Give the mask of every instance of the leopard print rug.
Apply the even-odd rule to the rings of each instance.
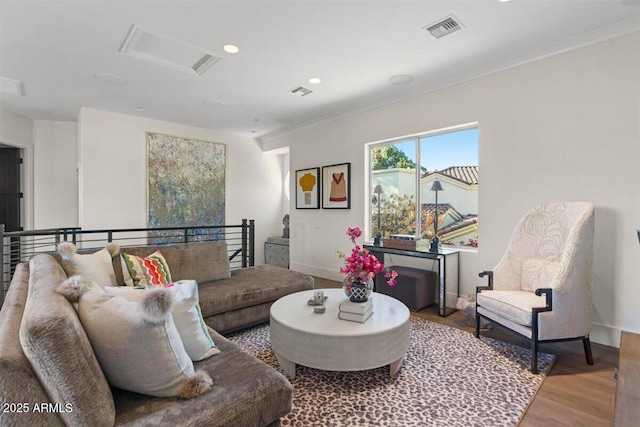
[[[391,426],[395,427],[424,426],[452,427],[457,426],[516,426],[554,363],[555,356],[539,353],[539,375],[529,372],[530,356],[529,350],[485,337],[478,339],[468,332],[412,317],[410,346],[404,362],[396,378],[389,378],[389,366],[366,371],[348,372],[324,371],[297,365],[293,382],[293,410],[281,420],[282,426]],[[282,372],[270,345],[268,324],[237,332],[228,338],[251,354]]]

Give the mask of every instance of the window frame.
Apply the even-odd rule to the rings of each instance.
[[[365,241],[373,241],[374,237],[372,231],[373,228],[372,219],[374,212],[377,208],[373,203],[373,189],[374,189],[372,168],[373,162],[372,153],[374,148],[413,140],[415,145],[416,180],[415,185],[415,197],[416,209],[415,213],[416,221],[416,236],[422,236],[422,219],[421,180],[422,176],[421,169],[421,139],[470,129],[477,128],[479,133],[479,122],[470,122],[464,124],[428,131],[377,141],[365,144],[365,172],[367,176],[365,188],[366,199],[365,208]],[[471,250],[478,249],[455,245],[455,249]],[[478,137],[478,151],[480,142]]]

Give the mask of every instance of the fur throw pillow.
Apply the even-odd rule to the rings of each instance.
[[[129,301],[123,297],[110,295],[90,289],[84,279],[78,276],[73,276],[63,282],[57,290],[69,300],[78,303],[78,315],[100,364],[109,383],[115,387],[147,395],[164,397],[177,396],[184,398],[195,397],[210,389],[213,384],[211,377],[204,371],[195,372],[192,362],[185,350],[171,314],[174,303],[174,298],[169,288],[157,287],[144,292],[144,298],[137,302]]]

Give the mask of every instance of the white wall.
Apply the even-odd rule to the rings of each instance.
[[[226,199],[226,224],[240,224],[242,218],[256,219],[256,264],[264,263],[264,242],[268,236],[281,235],[282,205],[282,168],[279,156],[265,153],[254,139],[206,129],[83,108],[78,119],[80,163],[79,210],[80,225],[85,229],[143,227],[147,225],[146,152],[146,132],[155,132],[227,144]]]
[[[78,226],[77,158],[76,153],[77,123],[71,122],[34,120],[33,125],[34,161],[33,175],[34,179],[34,229]]]
[[[291,198],[290,187],[291,175],[289,167],[290,160],[288,150],[286,153],[279,155],[279,158],[282,170],[282,175],[283,185],[282,190],[283,194],[282,199],[282,216],[290,213],[290,202]]]
[[[461,258],[461,294],[471,293],[480,281],[477,272],[494,266],[502,255],[518,219],[533,206],[547,201],[590,200],[596,204],[596,222],[593,299],[594,323],[592,338],[595,342],[618,345],[620,329],[640,332],[640,312],[637,308],[640,300],[640,249],[635,233],[640,221],[640,71],[640,32],[547,58],[428,94],[305,130],[264,143],[266,150],[289,145],[292,170],[351,161],[352,165],[352,208],[348,210],[297,210],[291,207],[291,264],[294,269],[337,279],[340,262],[334,250],[351,250],[344,232],[348,226],[365,225],[365,194],[364,145],[370,142],[479,121],[479,159],[481,187],[479,191],[480,245],[478,252],[463,252]]]

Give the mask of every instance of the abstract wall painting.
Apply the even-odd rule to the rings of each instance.
[[[154,133],[147,133],[148,226],[152,228],[163,227],[175,227],[205,225],[225,225],[226,150],[226,145],[224,144]]]

